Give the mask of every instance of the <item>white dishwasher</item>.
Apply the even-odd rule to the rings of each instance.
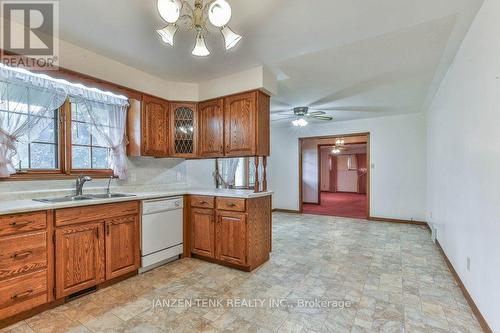
[[[142,201],[141,248],[141,267],[139,271],[141,273],[159,266],[176,259],[183,253],[183,197],[173,197]]]

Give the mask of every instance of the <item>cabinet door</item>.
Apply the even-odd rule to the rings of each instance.
[[[171,124],[170,129],[171,152],[174,157],[187,158],[193,158],[197,157],[197,144],[198,130],[197,107],[196,103],[172,103],[170,107]]]
[[[91,223],[82,225],[74,225],[58,228],[55,232],[56,242],[55,246],[56,260],[56,296],[58,299],[76,292],[96,285],[104,280],[104,232],[102,223]]]
[[[142,103],[141,131],[142,135],[142,156],[164,157],[168,155],[169,150],[168,138],[169,110],[167,101],[144,95]]]
[[[108,280],[136,270],[139,268],[139,228],[138,217],[135,215],[108,220],[106,222],[106,279]]]
[[[224,107],[225,154],[227,156],[251,156],[255,155],[255,138],[256,108],[256,92],[253,92],[231,96],[225,98]]]
[[[216,100],[210,101],[199,104],[198,112],[200,133],[199,137],[200,141],[199,154],[202,157],[222,157],[224,154],[224,120],[223,99],[218,99]]]
[[[247,218],[245,213],[239,213],[223,211],[217,211],[216,240],[216,258],[222,261],[240,265],[247,265],[247,231],[246,220]]]
[[[215,258],[215,228],[214,211],[210,209],[201,209],[193,208],[191,211],[191,251],[192,253],[212,258]]]

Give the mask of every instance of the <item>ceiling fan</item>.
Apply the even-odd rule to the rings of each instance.
[[[332,121],[333,117],[325,115],[327,112],[319,110],[313,110],[311,113],[309,107],[296,107],[291,110],[293,113],[292,115],[290,111],[282,111],[275,113],[277,114],[290,115],[290,117],[284,119],[290,118],[295,120],[292,120],[292,124],[297,127],[305,127],[308,123],[306,119],[308,118],[313,119],[324,121]]]

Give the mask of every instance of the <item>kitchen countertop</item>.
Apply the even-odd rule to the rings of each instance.
[[[201,195],[222,197],[243,198],[248,199],[272,195],[274,193],[270,191],[256,193],[250,190],[198,189],[186,189],[184,190],[172,190],[144,192],[122,192],[128,194],[133,194],[134,196],[128,197],[104,199],[96,199],[79,201],[75,201],[59,203],[46,203],[34,201],[31,199],[5,200],[0,201],[0,215],[13,214],[17,213],[57,209],[73,207],[97,205],[102,204],[153,199],[167,197],[172,197],[186,195]],[[47,197],[54,197],[54,195],[47,195]]]

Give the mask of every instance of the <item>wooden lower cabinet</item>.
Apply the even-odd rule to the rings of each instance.
[[[106,237],[105,241],[106,247],[106,279],[108,280],[137,270],[140,264],[139,244],[138,240],[139,228],[139,220],[137,215],[133,215],[129,216],[123,217],[107,221],[106,222]]]
[[[56,284],[56,298],[59,299],[77,292],[94,286],[106,281],[137,270],[140,264],[139,233],[139,202],[129,202],[125,203],[71,208],[55,211],[55,225],[62,225],[56,228],[56,272],[55,276]]]
[[[215,255],[215,218],[213,209],[209,209],[193,208],[191,211],[191,228],[192,234],[191,249],[192,253],[213,258]]]
[[[191,201],[190,227],[191,231],[191,254],[214,260],[223,264],[227,264],[244,270],[251,271],[268,260],[271,249],[271,196],[247,199],[240,199],[204,196],[192,196]],[[207,209],[197,208],[201,202],[215,202],[216,209]]]
[[[56,237],[55,252],[56,250],[56,272],[55,276],[56,284],[56,298],[61,298],[82,290],[97,285],[105,279],[104,270],[104,227],[102,223],[87,223],[89,224],[74,225],[58,228],[55,233]]]
[[[219,260],[239,265],[247,265],[247,237],[246,214],[226,211],[217,211],[216,216],[217,216],[216,231],[217,238],[216,243],[216,258]]]
[[[51,212],[41,211],[42,212],[16,214],[0,216],[0,329],[7,318],[47,303],[53,300],[52,292],[53,288],[53,258],[52,225],[48,222],[52,216]]]

